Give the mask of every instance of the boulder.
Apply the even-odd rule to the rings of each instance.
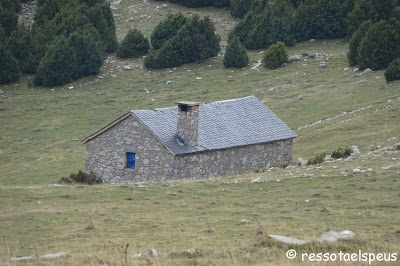
[[[301,57],[300,55],[293,55],[295,56],[290,56],[288,57],[288,61],[289,63],[297,61],[300,61]]]
[[[309,160],[303,160],[302,158],[298,158],[297,162],[298,166],[306,166],[306,165],[308,161]]]
[[[372,73],[373,71],[369,68],[365,69],[362,73],[362,75],[366,75]]]

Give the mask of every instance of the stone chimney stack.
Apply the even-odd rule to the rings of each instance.
[[[198,134],[199,109],[200,103],[196,102],[178,102],[178,113],[177,132],[178,136],[184,140],[187,143],[192,146],[197,146]]]

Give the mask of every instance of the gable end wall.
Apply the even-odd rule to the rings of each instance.
[[[106,182],[124,182],[157,180],[170,179],[173,172],[172,163],[174,156],[140,123],[132,116],[130,116],[114,126],[86,143],[86,171],[93,171]],[[135,169],[126,169],[126,152],[134,152],[136,155]]]

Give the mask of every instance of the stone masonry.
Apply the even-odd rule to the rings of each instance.
[[[86,159],[86,171],[93,171],[106,182],[114,183],[119,182],[159,181],[171,179],[180,179],[185,178],[196,179],[219,176],[235,175],[258,170],[263,170],[280,163],[289,163],[292,158],[292,149],[293,139],[280,140],[267,143],[256,144],[217,150],[200,151],[194,153],[175,155],[132,114],[122,121],[108,129],[86,143],[87,154]],[[126,168],[127,161],[126,152],[134,152],[136,156],[136,166],[134,170]]]

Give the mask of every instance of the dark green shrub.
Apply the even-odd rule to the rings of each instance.
[[[149,50],[150,48],[148,39],[144,37],[144,36],[139,30],[135,29],[130,29],[127,34],[123,40],[119,45],[116,52],[117,56],[121,58],[131,58],[138,57],[138,56],[146,54]]]
[[[153,48],[153,49],[157,50],[169,39],[170,39],[176,35],[177,33],[187,21],[187,18],[180,13],[177,14],[169,15],[166,19],[162,21],[156,26],[152,32],[151,37],[151,44]]]
[[[215,29],[209,17],[205,17],[201,21],[198,16],[193,16],[188,20],[175,36],[164,43],[160,49],[150,54],[145,60],[145,66],[148,68],[158,68],[175,67],[184,64],[204,61],[207,58],[216,56],[220,50],[219,41],[219,37],[215,33]]]
[[[345,148],[338,148],[335,152],[334,150],[331,154],[331,157],[337,159],[341,158],[345,158],[349,157],[352,151],[351,148],[347,147]]]
[[[55,39],[46,52],[39,65],[33,83],[37,85],[51,86],[62,85],[73,81],[74,77],[77,67],[77,55],[74,49],[69,46],[68,41],[65,37],[61,36]]]
[[[116,31],[114,18],[109,3],[104,3],[102,4],[97,4],[87,9],[83,9],[83,13],[87,16],[89,20],[93,25],[99,33],[104,43],[106,48],[106,52],[114,52],[117,48],[118,45],[116,37]]]
[[[90,185],[103,183],[102,179],[96,176],[94,172],[87,173],[80,170],[79,169],[78,173],[72,173],[68,176],[70,177],[62,177],[60,181],[58,182],[62,183],[71,184],[75,183],[88,184]]]
[[[245,46],[248,49],[259,49],[268,47],[278,41],[282,41],[288,45],[292,45],[296,43],[293,31],[293,10],[288,0],[281,1],[277,0],[264,1],[256,0],[253,4],[250,10],[242,21],[238,23],[229,35],[230,39],[237,36]]]
[[[4,84],[16,81],[19,79],[19,72],[18,63],[17,61],[12,54],[11,50],[6,46],[5,45],[0,43],[0,84]]]
[[[347,13],[347,0],[305,0],[295,12],[295,24],[296,39],[299,41],[308,40],[313,38],[317,39],[344,38],[347,34],[347,23],[346,19]]]
[[[1,4],[0,6],[0,24],[2,27],[4,31],[6,36],[10,36],[11,32],[16,29],[18,21],[18,17],[14,9],[12,8],[2,8]]]
[[[320,164],[324,162],[324,157],[325,159],[326,153],[324,152],[319,154],[318,154],[313,158],[312,158],[307,161],[307,165],[315,165]]]
[[[222,7],[228,7],[229,5],[229,0],[169,0],[169,2],[176,3],[189,7],[193,7],[194,8],[207,6]],[[162,0],[156,0],[159,1],[164,1]]]
[[[384,74],[387,82],[389,82],[395,80],[400,80],[400,58],[395,60],[389,65]]]
[[[348,30],[349,36],[352,36],[353,34],[363,23],[364,22],[368,20],[372,22],[376,22],[378,18],[378,16],[373,5],[372,0],[357,0],[353,9],[348,15]]]
[[[373,70],[378,70],[387,68],[394,59],[400,58],[400,21],[393,18],[388,21],[383,20],[372,25],[361,40],[357,50],[358,57],[357,59],[361,69],[371,68]]]
[[[96,30],[92,25],[86,25],[84,28],[71,34],[68,40],[68,47],[75,51],[77,63],[76,68],[73,75],[74,80],[99,73],[104,61],[105,47],[98,32]]]
[[[285,44],[281,42],[277,42],[276,44],[270,46],[264,53],[262,62],[267,68],[274,69],[281,67],[283,64],[288,62],[288,55]]]
[[[250,9],[252,4],[255,0],[230,0],[230,12],[232,17],[237,18],[243,18]]]
[[[348,61],[350,66],[353,66],[358,64],[357,53],[358,47],[361,40],[365,35],[368,30],[372,25],[372,21],[364,21],[360,26],[353,34],[351,37],[349,44],[349,51],[347,54]]]
[[[229,41],[223,61],[224,66],[228,68],[230,67],[241,68],[246,67],[249,61],[249,59],[246,50],[244,46],[240,41],[239,38],[235,37]]]
[[[19,65],[19,68],[23,73],[32,74],[31,59],[32,55],[34,51],[34,41],[31,33],[23,26],[19,26],[11,35],[9,39],[9,47],[11,48],[13,55],[17,60]]]

